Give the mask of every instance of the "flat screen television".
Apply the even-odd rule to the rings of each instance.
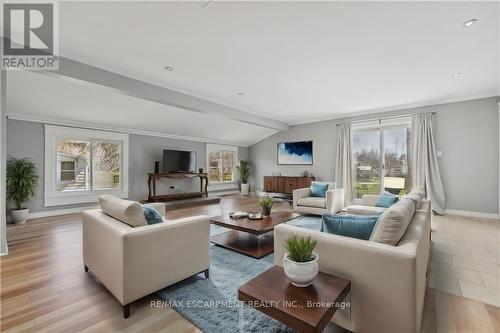
[[[197,166],[197,157],[196,152],[189,151],[167,150],[163,150],[163,173],[176,172],[196,172]]]

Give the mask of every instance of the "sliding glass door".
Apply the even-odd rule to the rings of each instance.
[[[410,139],[410,122],[408,118],[386,121],[380,120],[354,124],[352,133],[353,189],[354,198],[360,198],[364,194],[378,194],[385,191],[398,195],[403,195],[409,191],[411,187],[411,175],[409,167]]]

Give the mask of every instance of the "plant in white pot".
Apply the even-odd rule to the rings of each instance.
[[[310,285],[318,274],[318,263],[319,255],[314,250],[318,242],[309,236],[305,237],[299,237],[295,235],[291,235],[286,242],[285,247],[287,251],[283,259],[283,266],[285,274],[290,280],[292,284],[298,287],[306,287]]]
[[[22,223],[26,222],[29,211],[30,210],[22,205],[35,196],[39,178],[36,165],[30,158],[10,158],[7,162],[6,189],[8,199],[12,200],[15,204],[15,209],[11,210],[12,219],[14,223]]]
[[[248,161],[240,160],[238,165],[237,168],[239,172],[239,175],[241,183],[241,192],[243,196],[249,195],[249,189],[250,187],[248,183],[248,179],[250,175],[250,166]]]

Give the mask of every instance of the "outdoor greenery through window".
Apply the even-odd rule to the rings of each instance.
[[[71,191],[101,189],[116,189],[120,188],[121,143],[85,140],[57,139],[57,170],[56,191]]]
[[[386,122],[380,121],[359,125],[353,125],[352,143],[353,159],[353,180],[354,198],[360,198],[364,194],[380,194],[383,190],[398,195],[403,195],[409,192],[411,188],[411,176],[409,159],[410,151],[410,122],[405,119],[400,120]]]

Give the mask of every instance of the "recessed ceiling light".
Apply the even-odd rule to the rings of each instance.
[[[169,66],[165,66],[164,69],[168,71],[173,71],[173,68]]]
[[[451,76],[453,77],[457,77],[461,76],[461,73],[459,72],[454,72],[456,73],[452,73]]]
[[[242,92],[238,92],[237,95],[239,96],[243,96],[246,95]]]
[[[468,27],[474,24],[478,21],[477,19],[473,18],[474,19],[470,19],[464,22],[463,25],[464,27]]]

